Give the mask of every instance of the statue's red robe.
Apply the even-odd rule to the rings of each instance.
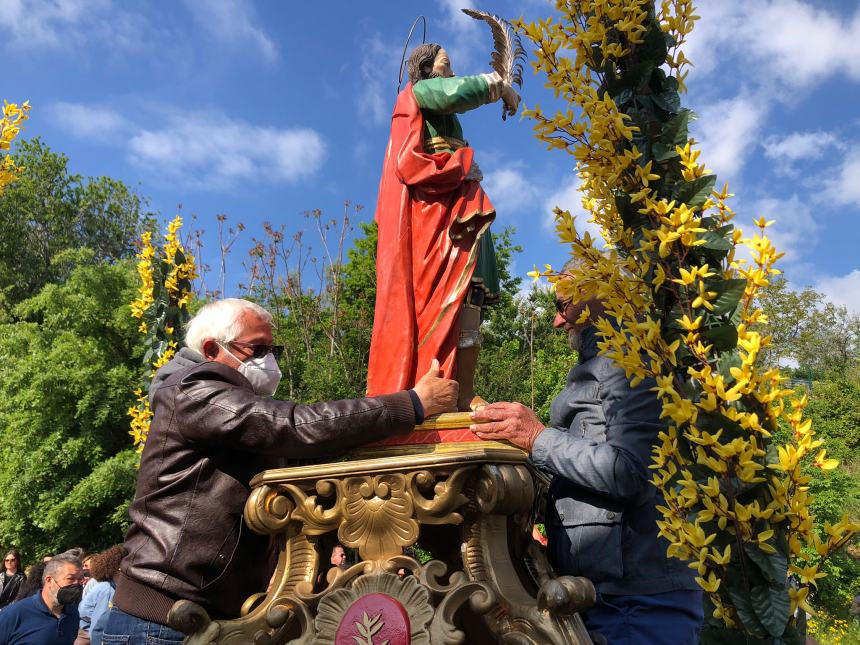
[[[376,395],[410,388],[429,368],[433,358],[438,358],[444,377],[455,378],[460,309],[477,262],[480,235],[484,235],[495,216],[495,210],[478,182],[466,179],[472,163],[473,150],[467,146],[452,152],[425,153],[424,148],[424,121],[410,83],[399,95],[393,112],[390,138],[384,162],[375,217],[378,224],[377,289],[375,315],[368,370],[368,395]]]

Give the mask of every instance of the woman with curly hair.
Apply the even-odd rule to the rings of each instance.
[[[119,571],[120,563],[124,554],[122,545],[116,545],[101,553],[93,555],[89,562],[90,576],[97,581],[89,590],[79,606],[80,620],[80,630],[75,645],[84,645],[88,642],[92,645],[100,645],[105,621],[100,619],[107,617],[115,590],[114,578]]]

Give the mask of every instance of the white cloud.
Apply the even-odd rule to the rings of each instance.
[[[81,138],[85,138],[102,142],[108,142],[124,132],[130,125],[124,117],[113,110],[65,102],[58,102],[49,108],[49,112],[56,124],[61,128]]]
[[[368,118],[377,125],[385,124],[390,118],[394,104],[399,62],[401,54],[396,47],[384,42],[379,34],[375,33],[362,45],[362,59],[359,67],[360,83],[357,95],[359,113]],[[408,82],[404,65],[404,85]]]
[[[827,148],[837,143],[836,137],[832,133],[817,131],[819,132],[796,132],[783,137],[771,136],[764,140],[765,155],[770,158],[794,161],[806,159],[816,159],[821,158]]]
[[[735,56],[742,60],[745,80],[755,79],[760,84],[771,85],[774,81],[797,88],[810,87],[832,76],[843,74],[860,80],[860,9],[855,9],[853,16],[841,16],[836,10],[797,0],[722,0],[718,2],[702,2],[695,8],[701,17],[684,51],[695,65],[691,73],[691,81],[699,80],[718,68],[723,68],[728,57]]]
[[[844,157],[833,178],[825,181],[825,194],[833,201],[838,204],[847,204],[860,206],[860,153],[855,148]]]
[[[0,5],[0,34],[5,33],[4,44],[17,49],[56,48],[65,49],[79,53],[90,45],[97,44],[115,49],[140,49],[144,42],[151,41],[152,26],[148,24],[144,17],[125,4],[118,8],[111,0],[45,0],[29,2],[25,0],[1,0]]]
[[[488,60],[492,42],[488,28],[485,28],[484,40],[481,39],[480,26],[475,20],[462,12],[462,8],[474,8],[474,3],[470,0],[437,0],[443,16],[443,22],[441,32],[443,36],[438,38],[434,29],[429,40],[440,44],[448,51],[451,61],[453,71],[459,75],[471,74],[477,71],[470,69],[474,57],[473,53],[482,43],[486,43]]]
[[[275,44],[259,24],[252,3],[241,0],[184,0],[185,5],[195,21],[216,40],[234,48],[243,47],[248,44],[256,48],[266,61],[271,62],[277,60],[278,54]]]
[[[750,208],[743,210],[753,219],[763,216],[768,220],[775,220],[774,224],[767,229],[767,234],[779,252],[784,252],[785,256],[781,261],[781,265],[792,265],[795,269],[806,259],[813,249],[818,239],[819,224],[810,206],[802,201],[796,194],[787,199],[769,198],[760,199],[752,203]],[[746,233],[752,234],[756,228],[751,225],[743,227]]]
[[[853,314],[860,314],[860,269],[855,269],[845,275],[841,276],[831,276],[820,280],[816,286],[816,290],[825,294],[830,301],[838,305],[845,305]]]
[[[579,236],[583,235],[587,230],[593,238],[601,238],[600,227],[590,220],[591,214],[582,207],[582,193],[579,189],[581,181],[577,175],[573,175],[564,182],[561,186],[547,197],[544,203],[544,210],[546,214],[543,220],[544,229],[555,231],[554,207],[558,207],[563,210],[567,210],[575,219],[575,226]]]
[[[715,172],[724,180],[729,180],[739,175],[749,155],[754,151],[756,138],[766,115],[766,107],[753,96],[740,95],[732,99],[722,100],[697,110],[700,119],[694,121],[691,128],[696,137],[700,141],[703,152],[701,159],[711,171]]]
[[[304,128],[284,129],[257,126],[232,119],[222,114],[205,113],[201,114],[177,114],[168,117],[164,128],[140,130],[128,142],[128,152],[132,162],[163,177],[185,181],[206,188],[229,186],[238,180],[253,181],[258,178],[279,181],[294,181],[314,175],[320,168],[325,157],[325,144],[320,134],[313,130]]]
[[[798,175],[797,167],[808,161],[819,159],[832,147],[843,148],[842,142],[831,132],[814,131],[816,132],[797,132],[785,135],[772,135],[764,139],[762,143],[766,157],[773,160],[773,167],[777,173],[791,176]]]
[[[498,168],[486,173],[482,185],[487,193],[500,216],[509,216],[523,211],[523,207],[534,203],[538,195],[538,190],[534,183],[524,174],[521,168],[521,163],[509,166]]]

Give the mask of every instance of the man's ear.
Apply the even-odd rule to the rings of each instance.
[[[220,352],[220,347],[216,341],[212,339],[207,339],[203,344],[202,351],[203,349],[203,356],[208,360],[213,360],[217,357]]]

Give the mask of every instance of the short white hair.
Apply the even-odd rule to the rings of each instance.
[[[251,312],[271,325],[273,319],[271,314],[258,304],[243,299],[227,298],[210,303],[202,307],[194,317],[187,323],[185,341],[186,345],[202,355],[205,341],[212,340],[222,343],[230,342],[236,339],[242,331],[240,320],[245,311]]]

